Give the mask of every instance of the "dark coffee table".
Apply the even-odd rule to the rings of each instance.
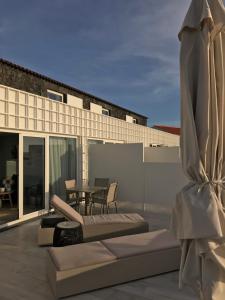
[[[54,231],[53,244],[54,247],[61,247],[69,245],[77,244],[83,242],[83,233],[81,224],[79,222],[69,221],[65,221],[57,224]]]

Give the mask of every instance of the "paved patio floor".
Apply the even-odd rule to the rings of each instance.
[[[0,233],[0,300],[53,300],[54,298],[48,284],[46,277],[45,263],[46,255],[46,248],[41,248],[37,246],[37,228],[40,221],[34,221],[11,229]],[[178,271],[140,280],[80,295],[67,298],[69,300],[98,300],[102,299],[113,300],[132,300],[136,299],[141,300],[197,300],[192,291],[186,288],[182,291],[178,290]],[[159,216],[155,217],[149,215],[150,224],[150,228],[154,229],[159,227]],[[162,219],[160,224],[168,224],[168,218]]]

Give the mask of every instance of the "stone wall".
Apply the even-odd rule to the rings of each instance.
[[[100,105],[104,108],[110,110],[110,116],[121,119],[126,120],[126,115],[129,115],[136,119],[138,124],[145,126],[147,125],[147,118],[141,116],[119,107],[110,103],[105,102],[98,98],[76,90],[64,84],[55,81],[31,71],[22,68],[16,65],[2,61],[0,61],[0,84],[25,91],[31,93],[42,96],[47,97],[47,89],[49,89],[64,94],[64,102],[66,103],[67,99],[66,95],[70,94],[83,99],[83,105],[84,109],[90,109],[90,102],[92,102]]]

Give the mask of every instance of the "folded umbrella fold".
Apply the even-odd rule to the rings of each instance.
[[[191,182],[178,193],[172,215],[171,225],[176,237],[181,240],[182,248],[182,255],[180,273],[180,282],[191,286],[198,294],[200,299],[209,300],[209,299],[224,300],[225,290],[225,180],[225,8],[222,0],[192,0],[191,4],[182,26],[179,36],[181,42],[180,57],[181,116],[181,149],[183,169]]]

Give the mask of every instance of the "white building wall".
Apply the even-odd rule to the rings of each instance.
[[[83,99],[80,98],[69,94],[67,94],[67,104],[73,107],[74,107],[82,109],[83,107]]]
[[[88,176],[88,147],[87,138],[117,141],[125,143],[142,143],[147,148],[151,143],[162,144],[169,146],[179,145],[179,137],[168,133],[136,124],[126,122],[126,121],[101,114],[62,103],[22,91],[0,85],[0,129],[9,130],[14,130],[22,132],[30,132],[74,136],[79,137],[80,157],[82,160],[82,174],[83,180],[87,180]]]
[[[131,123],[133,123],[133,117],[132,116],[126,115],[126,122]]]
[[[90,110],[95,113],[102,114],[102,106],[94,103],[90,103]]]

